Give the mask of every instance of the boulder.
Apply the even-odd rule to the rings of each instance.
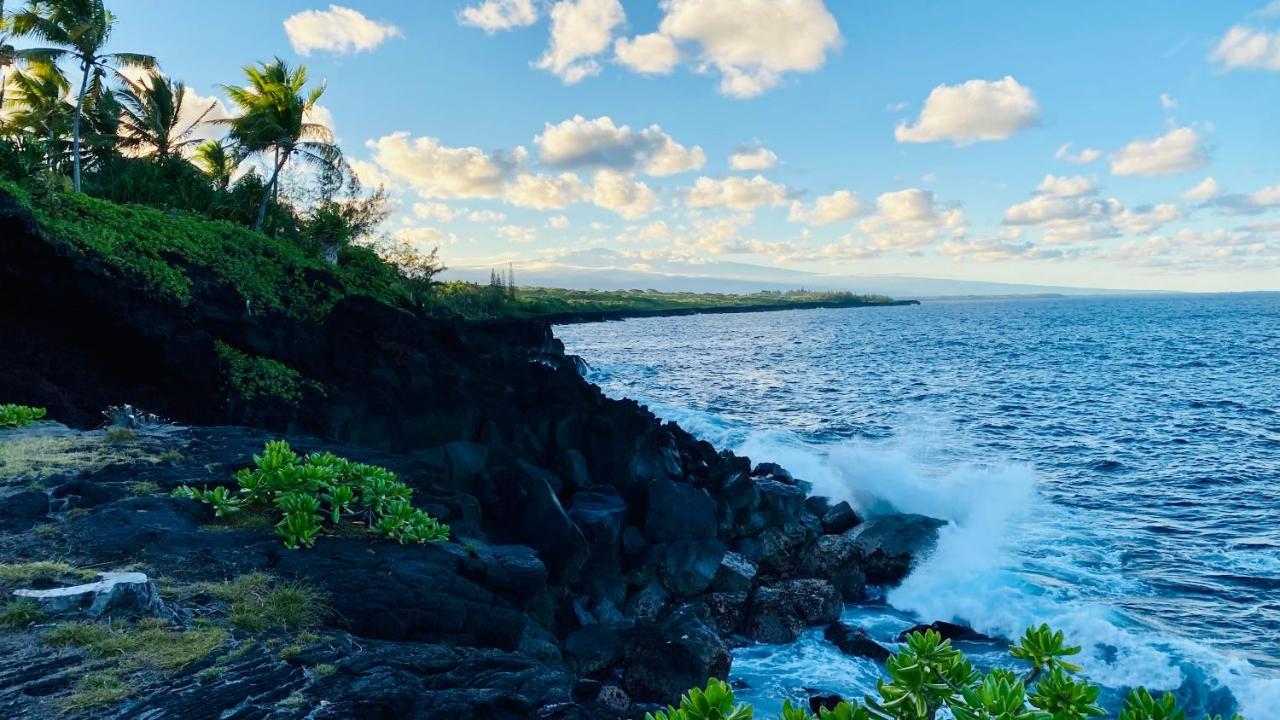
[[[831,623],[838,619],[843,608],[843,603],[839,593],[830,582],[816,579],[800,579],[757,588],[752,594],[748,603],[743,628],[745,633],[757,641],[775,644],[789,643],[795,641],[806,626]]]
[[[651,550],[651,555],[656,561],[659,577],[666,588],[676,595],[694,595],[707,590],[718,571],[726,550],[720,541],[712,539],[705,541],[683,541],[654,546]]]
[[[715,592],[699,597],[700,601],[706,605],[711,618],[719,632],[723,635],[729,635],[736,631],[741,624],[745,613],[745,608],[749,595],[745,590],[735,592]]]
[[[802,570],[806,575],[831,580],[840,592],[846,602],[859,602],[866,599],[866,578],[862,567],[863,555],[853,537],[847,535],[822,535],[803,557]]]
[[[854,628],[840,622],[835,622],[827,626],[824,631],[824,637],[846,655],[869,658],[878,662],[883,662],[891,655],[890,651],[875,641],[861,628]]]
[[[808,697],[808,705],[811,712],[816,716],[824,709],[830,711],[834,710],[837,705],[844,701],[843,697],[838,694],[832,693],[818,693]]]
[[[861,519],[847,502],[842,501],[829,509],[821,517],[824,534],[841,534],[861,523]]]
[[[625,608],[627,615],[631,616],[637,623],[650,623],[654,622],[667,605],[670,597],[668,592],[659,582],[655,581],[650,583],[634,594],[627,600]]]
[[[78,616],[96,620],[102,618],[134,618],[150,616],[160,617],[167,614],[167,609],[155,586],[143,572],[104,572],[96,582],[75,586],[40,590],[22,589],[14,591],[14,596],[29,599],[39,604],[46,615],[58,617]]]
[[[935,631],[945,640],[950,640],[954,642],[1002,642],[998,639],[978,632],[966,626],[943,621],[936,621],[928,624],[919,624],[899,634],[898,639],[901,642],[905,641],[908,635],[918,632],[922,633],[929,630]]]
[[[736,551],[755,564],[763,574],[775,576],[785,576],[793,574],[799,567],[804,558],[810,537],[809,529],[797,523],[781,527],[771,527],[753,538],[745,538],[738,541]]]
[[[868,581],[874,583],[895,583],[905,578],[912,568],[914,561],[931,553],[937,543],[938,531],[947,522],[921,515],[907,514],[884,516],[873,518],[847,532],[863,559],[862,565]]]
[[[620,543],[627,515],[627,504],[609,487],[608,489],[579,492],[573,496],[569,516],[582,532],[588,543],[594,547],[617,547]]]
[[[660,479],[652,482],[649,488],[649,504],[644,529],[646,539],[653,543],[707,540],[716,537],[716,514],[715,503],[706,491],[688,484],[667,479]]]
[[[737,553],[726,551],[711,583],[711,589],[718,592],[745,592],[750,591],[758,570],[754,563]]]
[[[566,638],[564,644],[565,652],[581,675],[589,675],[612,666],[623,658],[626,645],[626,635],[631,629],[627,626],[592,624],[571,632]]]
[[[776,463],[770,462],[764,462],[756,465],[752,471],[751,475],[755,477],[771,477],[780,481],[788,483],[795,482],[791,473]]]
[[[42,518],[48,515],[50,508],[50,499],[43,491],[22,491],[0,499],[0,531],[9,532],[23,532],[29,530]]]
[[[694,605],[684,605],[672,611],[655,626],[639,629],[634,635],[623,676],[623,686],[632,699],[672,703],[691,688],[705,685],[708,678],[726,678],[729,670],[731,658],[728,649],[704,612]]]

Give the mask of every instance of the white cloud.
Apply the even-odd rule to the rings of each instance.
[[[647,243],[666,241],[671,237],[671,230],[666,222],[660,220],[641,226],[629,226],[624,232],[617,236],[617,241],[625,243]]]
[[[520,174],[506,189],[504,195],[505,200],[515,206],[540,210],[563,209],[571,204],[586,199],[588,189],[576,174],[564,173],[557,176],[537,174]]]
[[[935,193],[915,188],[883,193],[877,199],[877,213],[859,222],[858,226],[861,231],[866,233],[874,246],[883,250],[902,249],[914,249],[928,245],[944,236],[961,237],[967,233],[967,220],[962,211],[955,209],[942,209],[937,206]]]
[[[521,243],[529,243],[536,240],[537,234],[536,229],[513,225],[506,225],[496,228],[494,231],[498,236],[511,241]]]
[[[534,0],[485,0],[481,4],[465,7],[457,16],[460,24],[479,28],[490,34],[511,29],[530,26],[537,22],[539,15]]]
[[[402,36],[400,30],[393,25],[372,20],[355,10],[336,5],[330,5],[328,11],[314,10],[303,11],[291,16],[284,21],[284,28],[295,53],[305,56],[317,50],[340,54],[371,50],[390,38]]]
[[[1204,166],[1208,160],[1200,135],[1190,127],[1174,128],[1155,140],[1134,140],[1111,156],[1111,172],[1116,175],[1127,176],[1151,176],[1173,174],[1191,171]]]
[[[433,227],[410,227],[399,229],[394,233],[397,240],[402,243],[415,246],[435,246],[443,244],[450,244],[456,242],[456,236]]]
[[[421,197],[464,198],[497,197],[502,195],[504,180],[514,163],[499,153],[488,154],[476,147],[451,148],[443,146],[437,139],[426,137],[411,139],[408,132],[397,132],[366,143],[373,155],[374,162],[391,178],[408,183]]]
[[[381,187],[387,189],[392,189],[396,187],[397,183],[375,163],[358,159],[349,159],[348,164],[363,187],[374,188]]]
[[[786,72],[814,72],[824,64],[828,53],[840,49],[842,42],[838,25],[821,0],[662,0],[661,6],[665,13],[659,32],[679,42],[696,43],[699,47],[700,70],[704,71],[717,70],[721,76],[719,91],[728,96],[740,98],[755,97],[778,85]]]
[[[895,130],[895,137],[900,142],[924,143],[948,140],[960,145],[1004,139],[1022,129],[1035,125],[1039,119],[1039,108],[1031,90],[1020,84],[1011,75],[997,81],[973,80],[955,86],[939,85],[931,91],[915,124],[900,123]]]
[[[1159,97],[1161,106],[1166,110],[1172,110],[1178,108],[1178,101],[1167,93],[1162,93]]]
[[[486,209],[484,210],[475,210],[467,213],[466,218],[469,222],[486,224],[490,224],[505,221],[507,218],[506,214],[498,211]]]
[[[1147,234],[1181,217],[1182,213],[1177,206],[1170,204],[1161,204],[1155,206],[1138,208],[1134,210],[1126,209],[1117,214],[1114,220],[1115,225],[1120,232],[1126,235],[1138,235]]]
[[[548,227],[555,229],[565,229],[569,227],[571,223],[568,217],[561,215],[549,217],[547,223]]]
[[[1181,194],[1182,199],[1193,201],[1205,201],[1210,200],[1217,196],[1220,191],[1216,180],[1212,177],[1207,177],[1194,187],[1189,189]]]
[[[614,29],[626,21],[625,12],[619,0],[560,0],[551,9],[551,33],[550,46],[535,64],[538,68],[550,71],[567,84],[574,84],[601,71],[596,57],[611,45]]]
[[[1083,176],[1076,176],[1070,177],[1047,174],[1036,190],[1038,193],[1063,197],[1076,197],[1091,194],[1096,190],[1096,183],[1090,178]]]
[[[963,238],[949,239],[939,245],[938,253],[956,260],[968,260],[983,263],[1022,260],[1058,260],[1075,253],[1069,250],[1044,248],[1032,242],[1023,240],[1021,231],[1017,228],[1005,228],[994,237],[967,239]]]
[[[614,212],[628,220],[638,219],[657,209],[659,203],[655,193],[643,182],[637,181],[632,175],[611,170],[601,170],[593,176],[594,186],[591,193],[591,201],[597,206]]]
[[[680,61],[680,51],[675,42],[669,37],[660,33],[652,33],[638,36],[632,39],[620,38],[614,44],[615,57],[618,62],[636,73],[658,75],[671,74]]]
[[[778,156],[772,151],[764,147],[758,147],[753,149],[735,151],[730,157],[730,165],[734,170],[743,171],[757,171],[770,169],[778,163]]]
[[[1214,200],[1214,205],[1229,214],[1242,215],[1254,215],[1276,207],[1280,207],[1280,184],[1259,189],[1253,193],[1243,194],[1233,194],[1221,195]]]
[[[1257,69],[1273,71],[1280,71],[1280,31],[1272,32],[1241,26],[1233,26],[1223,37],[1210,55],[1210,59],[1218,62],[1224,70],[1243,69]]]
[[[555,125],[547,124],[543,132],[535,138],[541,161],[548,166],[563,169],[608,169],[626,172],[641,170],[652,175],[669,175],[697,169],[705,165],[706,157],[701,147],[689,149],[678,143],[656,124],[636,132],[626,125],[618,126],[607,116],[588,120],[579,115]]]
[[[1084,197],[1066,197],[1050,194],[1040,194],[1030,200],[1010,206],[1006,211],[1003,222],[1007,225],[1038,225],[1063,220],[1084,220],[1097,221],[1104,220],[1120,210],[1120,202],[1113,200],[1101,200]]]
[[[784,186],[774,183],[762,176],[758,175],[750,179],[734,176],[719,180],[707,177],[699,177],[686,196],[686,204],[692,208],[729,208],[739,210],[751,210],[764,205],[775,206],[783,205],[787,198],[787,192]]]
[[[1101,151],[1091,148],[1084,148],[1078,153],[1073,153],[1070,151],[1071,143],[1064,143],[1055,153],[1055,159],[1063,160],[1070,163],[1077,164],[1089,164],[1102,157],[1103,153]]]
[[[818,197],[810,208],[797,200],[791,204],[788,216],[789,222],[803,223],[815,226],[824,226],[862,214],[869,210],[869,206],[851,191],[842,190],[829,195]]]
[[[413,205],[413,212],[416,217],[427,220],[437,220],[445,222],[452,222],[457,216],[457,212],[452,208],[446,204],[437,202],[418,202]]]

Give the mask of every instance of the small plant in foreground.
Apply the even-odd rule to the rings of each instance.
[[[227,615],[232,626],[251,632],[260,632],[281,626],[291,631],[305,630],[320,625],[331,612],[327,597],[319,591],[302,583],[280,583],[265,573],[250,573],[228,581],[198,584],[197,589],[227,604]]]
[[[0,628],[9,629],[22,629],[28,627],[42,618],[43,614],[40,607],[35,601],[25,598],[12,600],[0,607]]]
[[[313,545],[326,523],[337,527],[346,517],[361,521],[372,531],[401,543],[443,542],[449,538],[449,528],[410,504],[413,491],[386,468],[353,462],[326,452],[299,457],[284,440],[268,442],[262,454],[254,456],[255,468],[243,468],[235,474],[238,492],[221,487],[200,490],[187,486],[178,487],[172,494],[176,497],[198,500],[212,506],[217,517],[227,517],[246,508],[274,508],[282,516],[274,528],[289,549]]]
[[[45,418],[47,409],[13,404],[0,404],[0,429],[14,429],[24,427]]]
[[[105,671],[87,674],[80,680],[72,694],[63,701],[62,706],[67,713],[74,713],[114,704],[129,696],[134,689],[123,679],[118,671]]]
[[[1000,667],[983,674],[934,630],[912,633],[886,663],[890,679],[877,681],[877,697],[865,697],[862,702],[841,702],[831,709],[820,709],[818,719],[805,708],[784,703],[780,720],[936,720],[944,716],[960,720],[1088,720],[1108,715],[1096,702],[1101,689],[1075,676],[1082,668],[1062,659],[1079,653],[1081,648],[1067,646],[1062,634],[1044,625],[1029,629],[1009,653],[1013,658],[1031,664],[1024,676]],[[694,689],[682,697],[680,706],[645,715],[645,720],[752,720],[754,709],[749,705],[735,704],[732,688],[721,680],[710,679],[705,690]],[[1117,720],[1187,720],[1170,692],[1156,698],[1144,688],[1132,689]]]

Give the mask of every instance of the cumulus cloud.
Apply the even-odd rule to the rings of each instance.
[[[788,216],[790,222],[819,226],[827,225],[865,213],[871,208],[855,194],[849,191],[841,190],[829,195],[818,197],[810,207],[796,200],[791,204]]]
[[[456,236],[433,227],[409,227],[397,230],[394,234],[397,240],[401,243],[417,247],[436,246],[456,242]]]
[[[1092,194],[1096,189],[1096,183],[1090,178],[1082,176],[1067,177],[1047,174],[1036,190],[1038,193],[1069,198]]]
[[[900,142],[920,143],[950,141],[960,146],[982,141],[1002,140],[1023,129],[1035,125],[1039,120],[1039,108],[1031,89],[1020,84],[1011,75],[997,81],[973,80],[955,86],[939,85],[931,91],[915,124],[900,123],[895,130],[895,137]]]
[[[560,0],[551,9],[551,30],[550,45],[534,66],[552,72],[566,84],[574,84],[599,73],[601,68],[596,56],[608,49],[612,41],[614,30],[626,21],[625,12],[619,0]]]
[[[397,183],[375,163],[358,159],[349,159],[348,164],[362,186],[367,187],[393,189],[397,187]]]
[[[1159,97],[1161,106],[1166,110],[1172,110],[1178,108],[1178,101],[1167,93],[1162,93]]]
[[[1003,222],[1007,225],[1038,225],[1061,220],[1104,220],[1120,210],[1120,204],[1114,200],[1101,200],[1084,197],[1066,197],[1050,194],[1040,194],[1027,201],[1013,205],[1006,210]]]
[[[390,38],[401,36],[400,30],[395,25],[371,20],[356,10],[331,4],[328,10],[306,10],[291,16],[284,21],[284,29],[295,52],[306,57],[316,50],[340,54],[371,50]]]
[[[868,236],[874,246],[884,250],[899,249],[914,249],[928,245],[945,236],[960,237],[967,233],[967,220],[962,210],[939,208],[934,192],[913,188],[881,194],[876,201],[877,213],[859,222],[858,228]]]
[[[1207,201],[1212,199],[1218,195],[1220,191],[1216,180],[1212,177],[1207,177],[1195,186],[1182,193],[1180,198],[1191,201]]]
[[[820,0],[661,0],[665,14],[660,26],[660,33],[676,41],[697,44],[701,71],[717,71],[721,78],[719,90],[724,95],[739,98],[755,97],[777,86],[787,72],[812,72],[823,66],[829,53],[839,49],[842,41],[836,20]]]
[[[416,217],[426,220],[437,220],[445,222],[452,222],[457,216],[457,212],[452,208],[446,204],[437,202],[418,202],[413,205],[413,212]]]
[[[740,150],[733,153],[730,157],[730,165],[734,170],[743,171],[758,171],[770,169],[778,163],[778,156],[772,151],[764,147],[756,147],[756,148]]]
[[[561,215],[549,217],[547,223],[547,227],[554,229],[565,229],[569,227],[571,223],[568,217]]]
[[[1210,59],[1217,62],[1223,70],[1248,69],[1280,71],[1280,31],[1273,32],[1255,29],[1244,26],[1233,26],[1221,39],[1210,55]]]
[[[469,222],[486,224],[490,224],[505,221],[507,217],[505,213],[493,210],[486,209],[484,210],[477,210],[471,211],[466,214],[466,218]]]
[[[594,175],[591,201],[597,206],[611,211],[628,220],[634,220],[645,216],[657,208],[659,204],[656,193],[643,182],[637,180],[630,174],[609,170],[601,170]]]
[[[1280,244],[1259,234],[1219,229],[1208,231],[1183,229],[1171,235],[1157,235],[1138,240],[1124,242],[1113,248],[1100,251],[1097,255],[1105,259],[1146,266],[1190,270],[1212,267],[1240,267],[1273,268],[1280,259]]]
[[[411,139],[408,132],[397,132],[366,143],[373,155],[373,159],[386,175],[409,185],[420,195],[427,198],[488,198],[502,196],[505,177],[514,165],[514,161],[499,153],[487,153],[476,147],[451,148],[444,146],[435,138],[426,137]]]
[[[787,191],[784,186],[774,183],[762,176],[758,175],[749,179],[737,176],[733,176],[720,180],[707,177],[699,177],[686,196],[686,204],[692,208],[729,208],[737,210],[750,210],[763,206],[780,206],[787,200]]]
[[[539,18],[538,10],[533,0],[485,0],[479,4],[466,7],[458,14],[459,24],[479,28],[490,34],[511,29],[533,25]]]
[[[1075,164],[1089,164],[1102,157],[1103,153],[1101,151],[1091,148],[1084,148],[1078,153],[1071,153],[1071,143],[1064,143],[1055,153],[1054,158]]]
[[[1057,248],[1046,248],[1027,240],[1022,239],[1022,232],[1017,228],[1006,228],[995,236],[982,238],[957,238],[944,241],[938,248],[938,253],[958,261],[965,260],[983,263],[1022,260],[1057,260],[1074,255],[1074,251]]]
[[[1245,215],[1254,215],[1280,206],[1280,184],[1259,189],[1253,193],[1243,194],[1234,193],[1222,195],[1213,200],[1214,205],[1228,214]]]
[[[1145,206],[1130,210],[1126,209],[1117,214],[1113,221],[1118,230],[1125,235],[1139,235],[1151,233],[1164,225],[1179,219],[1182,215],[1181,211],[1177,206],[1170,204],[1162,204],[1153,206]]]
[[[665,241],[671,237],[671,229],[665,221],[660,220],[641,226],[630,226],[617,236],[617,241],[625,243],[649,243]]]
[[[697,169],[705,165],[706,157],[701,147],[689,149],[678,143],[656,124],[636,132],[626,125],[618,126],[607,116],[588,120],[579,115],[555,125],[547,124],[543,132],[535,138],[541,161],[548,166],[561,169],[609,169],[624,172],[640,170],[652,175],[669,175]]]
[[[1153,140],[1134,140],[1111,156],[1111,173],[1121,176],[1155,176],[1182,173],[1200,168],[1209,161],[1201,136],[1191,127],[1180,127],[1171,130],[1162,136]]]
[[[529,174],[519,174],[505,190],[504,199],[515,206],[540,210],[563,209],[573,203],[586,200],[588,188],[575,173],[563,173],[559,175]]]
[[[494,231],[498,236],[511,241],[519,243],[529,243],[536,240],[537,234],[535,229],[516,225],[506,225],[496,228]]]
[[[642,74],[661,75],[671,74],[680,61],[680,51],[675,42],[669,37],[660,33],[653,33],[637,36],[631,39],[619,38],[614,44],[615,60],[634,72]]]

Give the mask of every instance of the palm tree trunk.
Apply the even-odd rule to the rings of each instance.
[[[265,222],[266,211],[269,204],[274,196],[274,190],[278,180],[279,175],[284,165],[288,158],[288,154],[282,158],[277,160],[271,177],[263,196],[255,223],[254,228],[255,231],[261,231]]]
[[[77,101],[73,125],[73,190],[79,194],[81,190],[81,123],[83,111],[92,65],[86,61],[82,61],[83,69],[83,79]]]

